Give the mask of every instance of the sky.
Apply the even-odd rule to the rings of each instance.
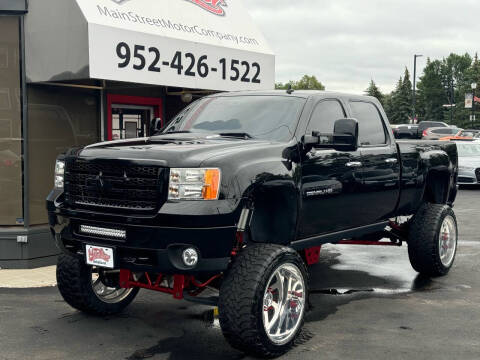
[[[372,78],[383,92],[390,92],[404,71],[406,65],[413,74],[413,54],[421,54],[425,56],[417,59],[417,79],[420,77],[427,58],[440,59],[454,52],[459,54],[480,52],[480,0],[472,0],[291,0],[243,0],[254,20],[262,31],[276,55],[276,82],[283,82],[300,79],[304,74],[314,75],[330,90],[357,93],[363,93]]]

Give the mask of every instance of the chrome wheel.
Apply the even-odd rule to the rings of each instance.
[[[302,273],[298,267],[291,263],[285,263],[276,269],[267,283],[263,299],[263,323],[265,331],[269,339],[274,343],[278,345],[286,344],[294,337],[302,321],[305,310],[305,285]]]
[[[92,285],[93,291],[98,298],[102,301],[106,303],[113,304],[118,303],[125,299],[133,290],[133,288],[121,288],[118,286],[112,286],[112,284],[106,284],[104,278],[110,274],[114,272],[96,268],[92,268]]]
[[[454,259],[456,251],[457,243],[457,231],[455,221],[452,216],[449,215],[444,218],[440,229],[439,240],[439,252],[440,258],[442,265],[446,267],[450,267]]]

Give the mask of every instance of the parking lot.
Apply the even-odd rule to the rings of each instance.
[[[478,233],[480,214],[480,190],[464,189],[459,192],[455,208],[459,224],[459,245],[456,263],[448,276],[437,279],[419,277],[410,267],[406,247],[328,246],[322,248],[321,262],[311,268],[311,307],[306,319],[306,326],[296,347],[283,358],[292,359],[373,359],[377,358],[398,359],[480,359],[480,237]],[[133,304],[120,316],[100,318],[90,317],[71,309],[61,298],[55,287],[30,289],[0,289],[0,359],[244,359],[244,355],[230,348],[224,340],[211,307],[176,301],[165,295],[143,290]]]

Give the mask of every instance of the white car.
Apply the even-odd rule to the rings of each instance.
[[[459,169],[458,180],[458,184],[462,185],[473,184],[480,184],[480,142],[476,141],[456,141],[458,152]]]

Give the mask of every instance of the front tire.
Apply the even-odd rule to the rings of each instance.
[[[268,357],[280,356],[290,349],[300,332],[303,325],[308,296],[307,270],[303,261],[296,251],[284,246],[269,244],[258,244],[244,249],[235,260],[220,289],[219,310],[219,319],[224,336],[233,347],[255,356]]]
[[[101,316],[115,314],[120,312],[133,301],[139,290],[138,288],[123,289],[118,286],[118,273],[110,272],[99,268],[95,268],[87,265],[79,258],[64,254],[61,254],[58,259],[56,272],[58,289],[66,302],[71,306],[83,312]]]
[[[439,204],[425,203],[420,208],[417,213],[413,218],[409,233],[408,246],[409,259],[413,268],[419,273],[430,276],[442,276],[447,274],[453,265],[457,249],[458,233],[456,218],[454,212],[450,206]]]

